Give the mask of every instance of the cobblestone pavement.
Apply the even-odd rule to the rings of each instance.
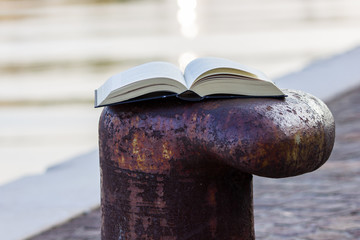
[[[334,115],[336,123],[336,140],[333,152],[328,162],[315,172],[296,177],[282,179],[254,178],[254,208],[256,240],[277,240],[281,239],[292,240],[359,240],[360,236],[360,115],[360,87],[328,103],[329,107]],[[30,239],[33,240],[100,240],[100,213],[98,208],[66,223]]]

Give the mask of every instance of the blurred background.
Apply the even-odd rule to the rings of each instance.
[[[22,176],[41,173],[50,166],[91,150],[97,148],[97,123],[101,109],[93,109],[94,90],[112,75],[133,66],[153,60],[168,61],[183,67],[195,57],[208,56],[225,57],[259,69],[275,80],[286,73],[300,70],[311,62],[338,54],[356,47],[360,44],[360,1],[352,0],[151,0],[109,0],[105,1],[87,0],[0,0],[0,185],[5,184]]]

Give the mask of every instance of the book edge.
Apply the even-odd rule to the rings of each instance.
[[[98,98],[97,94],[98,96],[97,91],[96,89],[94,93],[95,95],[94,108],[97,108],[98,106],[98,101],[97,96]]]
[[[134,99],[130,99],[125,101],[108,104],[100,105],[96,105],[95,108],[110,106],[120,105],[130,103],[134,103],[153,100],[160,99],[170,98],[175,97],[181,100],[189,102],[198,102],[207,99],[226,99],[247,98],[270,98],[281,99],[289,96],[285,94],[283,95],[266,95],[262,96],[248,95],[227,95],[225,94],[209,95],[201,97],[196,97],[190,98],[184,97],[179,94],[173,93],[175,94],[164,95],[153,97]]]

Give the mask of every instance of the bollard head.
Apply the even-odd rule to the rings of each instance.
[[[298,175],[317,169],[326,161],[330,154],[334,141],[334,119],[324,103],[310,95],[301,92],[287,91],[288,97],[284,99],[253,98],[212,100],[197,102],[187,102],[178,100],[152,101],[108,107],[104,108],[100,121],[99,135],[102,188],[102,239],[250,239],[255,239],[254,235],[252,189],[252,174],[269,177],[284,177]]]
[[[262,176],[275,178],[293,176],[313,171],[321,166],[329,157],[333,147],[335,134],[335,126],[333,116],[325,104],[320,100],[311,95],[299,91],[287,90],[285,99],[261,98],[248,98],[208,100],[199,102],[187,102],[179,100],[161,100],[105,107],[101,116],[99,128],[101,155],[101,159],[116,167],[150,173],[168,173],[172,171],[185,175],[188,169],[199,168],[211,164],[229,166],[242,172]],[[116,146],[117,151],[110,151],[108,146]]]

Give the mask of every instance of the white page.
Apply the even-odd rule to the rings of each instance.
[[[104,83],[97,91],[97,97],[98,95],[97,103],[100,103],[114,90],[135,82],[147,79],[166,78],[175,80],[181,83],[186,87],[186,83],[183,75],[179,68],[174,65],[170,63],[164,62],[150,62],[132,68],[120,73],[113,76]]]
[[[179,68],[174,65],[170,63],[164,62],[150,62],[132,68],[123,72],[117,74],[110,78],[112,89],[119,88],[134,82],[141,80],[148,79],[163,78],[167,78],[176,80],[180,82],[186,86],[186,84],[182,73]]]
[[[213,69],[222,68],[231,68],[247,72],[253,74],[257,76],[257,78],[271,82],[266,76],[265,74],[258,70],[238,63],[230,60],[226,59],[211,57],[207,57],[203,58],[199,58],[194,60],[187,65],[184,75],[187,82],[188,86],[191,86],[194,81],[200,76],[204,73]]]

